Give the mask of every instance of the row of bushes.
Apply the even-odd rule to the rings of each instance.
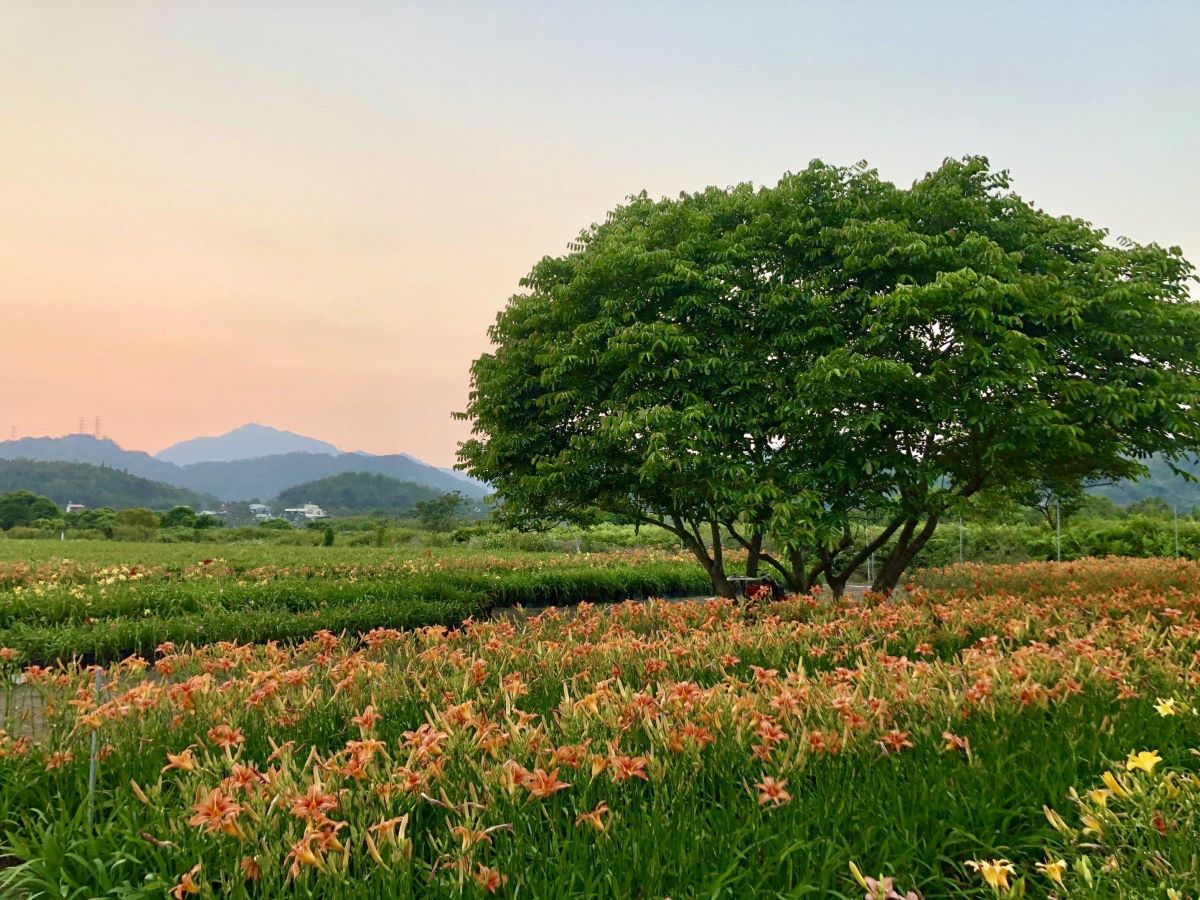
[[[115,618],[94,623],[51,626],[20,624],[0,631],[0,646],[16,647],[22,653],[21,662],[46,664],[59,660],[75,659],[85,663],[114,661],[136,653],[152,659],[155,648],[164,642],[198,645],[221,641],[254,642],[302,640],[321,630],[360,634],[378,627],[409,628],[438,624],[452,626],[487,609],[486,597],[465,595],[452,601],[413,600],[375,601],[296,612],[279,609],[218,609],[184,615]]]
[[[466,570],[408,574],[394,573],[387,578],[286,577],[259,582],[237,578],[151,581],[13,593],[0,597],[0,644],[21,650],[29,662],[45,662],[76,655],[101,662],[148,650],[165,640],[199,642],[222,640],[254,641],[305,636],[323,628],[360,632],[376,627],[410,627],[426,624],[454,624],[471,615],[485,615],[492,607],[556,605],[579,601],[612,602],[632,598],[705,594],[710,581],[699,567],[683,562],[662,561],[614,567],[557,567],[496,573]]]
[[[1187,559],[1200,559],[1200,521],[1188,518],[1176,521],[1153,516],[1132,515],[1119,518],[1072,517],[1061,524],[1061,559],[1068,560],[1113,556],[1147,558],[1176,556],[1176,534],[1179,557]],[[939,524],[933,537],[914,561],[912,568],[948,566],[961,560],[972,562],[1003,564],[1058,559],[1059,547],[1055,529],[1043,524],[980,524],[949,521]],[[863,529],[854,548],[864,546],[868,536],[879,533],[878,527]],[[865,564],[852,581],[868,581],[868,568]],[[885,555],[886,547],[876,554],[877,560]]]
[[[454,543],[476,549],[496,551],[515,550],[530,552],[551,552],[562,551],[593,552],[614,549],[647,548],[670,549],[679,546],[678,538],[666,530],[652,526],[637,528],[629,525],[603,524],[584,529],[575,527],[561,526],[543,532],[523,532],[501,528],[485,523],[459,528],[452,533],[451,538]]]

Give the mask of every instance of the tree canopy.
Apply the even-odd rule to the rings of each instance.
[[[440,495],[435,498],[417,503],[414,511],[423,528],[436,532],[447,532],[453,530],[468,504],[466,499],[460,492],[454,491]]]
[[[0,495],[0,530],[7,530],[17,526],[30,526],[43,519],[55,519],[61,516],[59,508],[52,500],[25,490],[20,490]]]
[[[772,565],[793,590],[807,590],[823,578],[837,593],[870,552],[881,556],[874,589],[891,590],[941,518],[981,490],[1009,493],[1136,475],[1154,452],[1173,462],[1200,447],[1200,314],[1187,293],[1193,270],[1177,248],[1109,241],[1107,232],[1077,218],[1048,215],[1011,192],[1007,174],[974,157],[948,161],[906,189],[888,183],[864,165],[842,169],[817,162],[765,189],[742,185],[656,201],[639,194],[581,235],[568,254],[539,261],[490,331],[495,348],[474,362],[468,408],[475,435],[459,449],[464,468],[495,486],[499,517],[518,527],[590,520],[614,512],[670,530],[697,555],[724,594],[723,535],[749,550],[749,566]],[[868,540],[854,540],[858,522],[882,522]],[[778,552],[763,551],[765,535]]]

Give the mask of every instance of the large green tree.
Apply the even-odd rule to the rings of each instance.
[[[19,490],[9,493],[0,495],[0,529],[7,530],[17,526],[25,526],[32,525],[41,519],[53,519],[59,517],[61,511],[52,500],[25,490]]]
[[[1175,459],[1199,447],[1200,317],[1186,290],[1193,270],[1177,249],[1118,242],[1081,220],[1045,214],[1010,192],[1006,173],[993,171],[982,157],[950,161],[905,190],[881,180],[873,170],[814,164],[768,188],[712,189],[659,202],[639,195],[582,234],[569,254],[539,261],[490,332],[496,348],[476,361],[468,409],[476,435],[460,449],[462,463],[498,491],[498,516],[516,527],[592,519],[606,511],[672,530],[709,570],[716,591],[729,594],[722,553],[726,535],[749,551],[749,567],[773,566],[793,590],[807,590],[823,578],[837,593],[871,553],[881,559],[874,588],[891,590],[943,517],[983,489],[1015,493],[1035,485],[1129,476],[1151,452]],[[858,526],[868,520],[881,523],[866,539]]]

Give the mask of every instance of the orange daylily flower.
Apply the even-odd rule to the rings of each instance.
[[[608,804],[602,800],[594,809],[588,812],[577,815],[575,822],[576,827],[586,823],[599,832],[604,832],[608,826],[603,817],[607,815],[610,811]]]
[[[954,751],[968,751],[969,747],[968,740],[945,730],[942,734],[942,739],[944,743],[943,749],[947,752]]]
[[[195,771],[196,767],[196,761],[192,748],[189,747],[177,754],[166,753],[168,764],[161,769],[162,773],[175,769],[187,772]]]
[[[885,753],[896,753],[906,748],[910,748],[914,746],[911,740],[908,732],[901,731],[897,729],[893,729],[881,739],[877,742]]]
[[[759,791],[759,805],[771,804],[775,807],[781,806],[791,801],[793,796],[785,790],[788,780],[778,780],[770,776],[764,776],[762,780],[755,785]]]
[[[185,896],[192,895],[197,895],[201,892],[200,887],[195,883],[195,878],[199,873],[202,867],[202,863],[198,862],[194,867],[182,875],[180,879],[171,890],[170,893],[174,900],[182,900]]]
[[[243,837],[242,832],[235,823],[242,810],[241,806],[218,788],[214,788],[192,806],[194,814],[189,820],[188,824],[193,827],[202,827],[208,831],[221,831],[235,837]]]
[[[648,782],[649,777],[645,770],[649,760],[644,756],[613,755],[609,761],[612,780],[617,783],[637,777]]]
[[[351,722],[363,730],[368,731],[383,717],[376,712],[374,705],[368,705],[361,714],[352,718]]]
[[[524,785],[532,796],[539,799],[543,799],[558,791],[568,789],[571,785],[558,779],[559,768],[555,768],[548,775],[542,768],[535,768],[525,781]]]
[[[498,870],[487,867],[480,864],[475,872],[472,876],[473,880],[482,888],[489,893],[496,893],[508,880],[508,876],[501,874]]]
[[[244,743],[244,735],[240,730],[233,728],[227,724],[220,724],[209,729],[207,733],[208,738],[218,747],[228,750],[237,745]]]
[[[289,870],[289,878],[293,880],[299,876],[302,866],[309,866],[320,870],[324,870],[324,861],[314,850],[312,845],[319,835],[314,832],[306,832],[299,840],[294,843],[286,858],[293,860]]]
[[[325,813],[338,807],[339,802],[336,796],[325,791],[319,779],[315,779],[304,794],[296,797],[291,807],[291,814],[299,818],[307,819],[313,822],[320,822],[326,818]]]
[[[258,881],[261,876],[261,866],[254,857],[245,857],[240,861],[239,866],[242,870],[244,879],[248,881]]]

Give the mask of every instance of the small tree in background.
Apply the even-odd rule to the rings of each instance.
[[[414,511],[423,528],[436,532],[448,532],[453,530],[466,503],[465,499],[460,492],[454,491],[443,495],[433,500],[422,501],[417,504]]]
[[[160,522],[159,516],[150,509],[140,508],[132,508],[117,511],[114,518],[113,537],[118,540],[139,541],[149,541],[155,538]]]
[[[195,527],[197,519],[197,514],[189,506],[176,506],[161,516],[161,527],[165,528],[180,527]]]

